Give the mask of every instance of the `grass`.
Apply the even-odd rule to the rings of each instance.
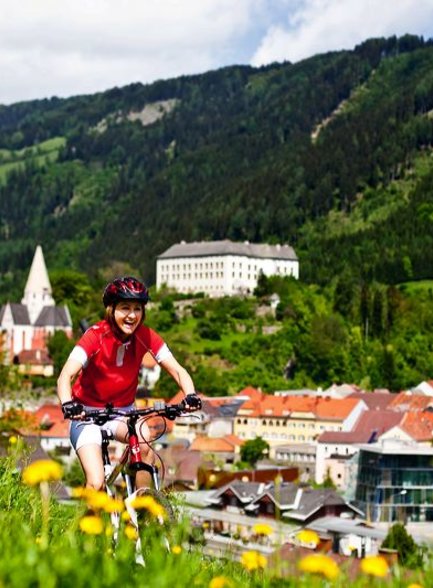
[[[401,288],[405,293],[410,294],[416,293],[418,291],[426,292],[430,291],[433,292],[433,280],[418,280],[414,281],[406,282],[399,284],[399,288]]]
[[[14,150],[0,149],[0,183],[5,183],[10,172],[14,170],[23,169],[27,162],[32,162],[33,165],[39,166],[56,161],[60,150],[66,144],[66,139],[62,137],[57,137],[45,141],[33,146],[18,150]]]
[[[23,460],[23,447],[17,439],[6,448],[7,457],[0,460],[0,586],[21,588],[34,587],[54,588],[83,587],[145,586],[149,588],[271,588],[288,587],[309,588],[331,586],[345,588],[349,581],[344,569],[338,568],[325,554],[318,558],[301,559],[303,572],[296,561],[289,570],[284,560],[266,558],[254,551],[246,552],[240,562],[234,560],[229,550],[225,560],[203,554],[201,546],[190,541],[192,527],[190,521],[184,520],[169,528],[171,549],[167,550],[163,543],[159,526],[149,525],[142,533],[146,563],[144,567],[135,563],[135,544],[126,533],[122,533],[114,554],[108,515],[100,505],[98,524],[83,524],[85,504],[63,505],[57,503],[47,492],[50,480],[59,480],[62,471],[53,463],[34,462],[31,474],[26,467],[22,477],[15,465]],[[396,567],[384,570],[374,559],[370,564],[370,570],[350,582],[353,588],[388,586],[392,588],[408,588],[411,583],[426,588],[433,587],[433,566],[429,560],[421,571],[409,572]]]

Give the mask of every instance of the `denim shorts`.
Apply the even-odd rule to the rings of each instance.
[[[105,430],[110,431],[115,436],[118,426],[123,421],[122,417],[116,416],[113,415],[113,418],[102,425],[97,425],[91,421],[71,420],[70,423],[70,440],[75,451],[86,445],[93,444],[102,445],[102,435],[101,430]],[[135,408],[134,404],[126,407],[122,407],[120,410],[127,412]],[[85,410],[98,410],[98,407],[83,406]]]

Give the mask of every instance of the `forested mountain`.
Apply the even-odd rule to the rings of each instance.
[[[36,243],[42,244],[49,268],[74,268],[92,276],[121,262],[153,282],[156,255],[178,240],[218,239],[287,242],[294,246],[300,258],[303,281],[326,284],[330,277],[395,284],[407,279],[433,278],[433,43],[410,35],[400,38],[368,40],[351,51],[332,52],[295,63],[274,64],[260,68],[235,66],[195,76],[186,76],[147,85],[135,84],[92,95],[31,101],[0,107],[0,291],[3,299],[16,289],[19,297]]]

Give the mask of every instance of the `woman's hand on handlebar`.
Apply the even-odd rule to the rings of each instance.
[[[191,412],[202,409],[202,404],[201,400],[198,395],[194,394],[188,394],[185,398],[183,402],[185,406],[185,410],[188,412]]]
[[[65,419],[79,420],[85,417],[84,407],[81,403],[71,400],[69,401],[63,402],[61,407]]]

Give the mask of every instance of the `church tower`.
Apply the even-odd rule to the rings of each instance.
[[[52,296],[52,290],[41,246],[38,245],[34,255],[26,285],[24,291],[24,296],[20,302],[27,307],[31,324],[34,324],[37,318],[40,314],[43,308],[49,306],[55,306],[55,302]]]
[[[21,365],[32,365],[31,370],[46,368],[41,364],[43,356],[49,360],[52,368],[52,362],[48,355],[47,342],[49,337],[59,330],[63,331],[69,339],[73,337],[71,317],[67,305],[56,306],[41,246],[39,244],[36,248],[21,303],[8,302],[0,308],[0,329],[2,336],[0,343],[0,359],[3,352],[5,363],[13,362]]]

